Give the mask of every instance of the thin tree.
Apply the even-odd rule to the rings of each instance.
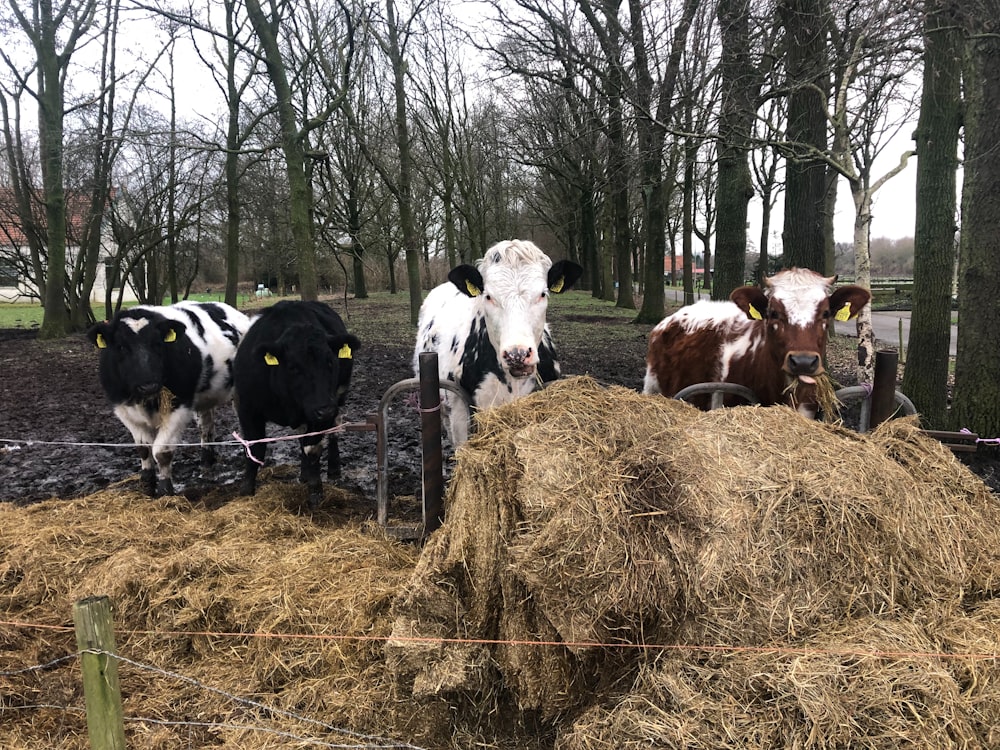
[[[636,322],[656,323],[664,314],[664,287],[663,278],[666,253],[667,213],[672,185],[672,175],[666,174],[664,164],[668,127],[674,116],[676,86],[689,31],[700,4],[697,0],[685,0],[671,37],[671,45],[654,95],[652,75],[645,53],[645,35],[642,29],[642,2],[630,0],[633,52],[636,62],[636,88],[634,99],[637,112],[638,141],[640,146],[644,234],[644,296]]]
[[[28,40],[34,53],[36,85],[33,89],[22,79],[26,89],[37,101],[40,138],[42,184],[45,210],[46,244],[45,280],[43,296],[44,313],[39,338],[61,338],[69,332],[70,316],[65,297],[65,284],[67,269],[66,225],[67,221],[65,190],[63,180],[63,143],[65,114],[65,84],[67,71],[74,55],[93,30],[93,23],[98,6],[97,0],[70,0],[58,6],[47,0],[32,0],[31,4],[15,0],[6,0],[17,26]],[[0,52],[13,74],[21,78],[18,67],[6,52]]]
[[[339,96],[327,102],[321,110],[300,122],[300,115],[295,107],[293,86],[287,57],[282,47],[280,38],[283,24],[291,23],[290,18],[296,11],[309,14],[314,10],[311,3],[292,3],[281,0],[267,0],[266,11],[260,0],[246,0],[245,4],[249,18],[260,43],[266,69],[275,93],[277,114],[280,125],[281,149],[284,156],[289,190],[290,225],[298,259],[299,291],[302,299],[311,300],[318,298],[317,254],[311,217],[311,192],[309,183],[307,138],[309,133],[323,124],[340,106],[349,77],[354,45],[353,19],[345,6],[340,5],[346,28],[340,49],[343,85]],[[328,38],[303,39],[303,35],[295,35],[296,39],[312,44],[307,57],[327,58],[323,48],[335,41]]]

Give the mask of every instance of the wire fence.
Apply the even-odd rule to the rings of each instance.
[[[252,731],[295,742],[303,746],[329,748],[425,750],[419,746],[405,741],[359,732],[227,691],[181,673],[125,656],[99,649],[85,649],[63,655],[46,662],[0,671],[0,678],[10,679],[35,674],[41,679],[46,675],[75,663],[85,654],[96,654],[108,657],[133,670],[135,674],[169,679],[281,722],[315,728],[316,732],[337,737],[340,741],[332,741],[257,722],[239,723],[228,721],[177,720],[143,716],[123,716],[127,724],[180,728]],[[693,655],[755,653],[785,656],[833,656],[848,659],[909,660],[931,659],[944,661],[979,662],[1000,660],[1000,651],[978,652],[884,650],[857,648],[818,648],[775,644],[755,647],[718,645],[581,642],[499,639],[382,636],[343,634],[240,633],[206,631],[130,630],[121,634],[128,636],[205,636],[220,639],[230,638],[244,640],[248,638],[386,642],[442,645],[449,644],[473,644],[493,646],[526,646],[540,649],[556,647],[574,650],[581,648],[627,649],[655,652],[675,651]],[[14,703],[0,695],[0,726],[4,713],[51,710],[80,715],[86,713],[84,706],[43,703]],[[72,627],[7,620],[0,620],[0,626],[67,632],[73,632]]]

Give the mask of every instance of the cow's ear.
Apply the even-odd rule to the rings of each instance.
[[[351,334],[342,334],[344,335],[333,336],[329,337],[331,348],[337,351],[337,355],[339,359],[353,359],[353,353],[359,349],[361,345],[360,340],[355,336]]]
[[[160,323],[159,328],[162,338],[165,343],[174,343],[180,335],[186,330],[186,325],[182,322],[174,320],[165,320]]]
[[[763,319],[765,313],[768,305],[767,297],[759,287],[751,286],[743,286],[737,288],[731,293],[730,298],[750,319],[759,320]]]
[[[107,321],[95,324],[87,332],[87,338],[99,349],[103,349],[108,347],[111,327]]]
[[[549,289],[552,293],[559,294],[571,288],[582,275],[583,269],[580,265],[574,262],[565,260],[562,260],[555,263],[549,270],[547,280]]]
[[[855,318],[871,298],[870,292],[862,287],[854,285],[848,285],[836,289],[830,296],[830,308],[836,320],[845,321]]]
[[[254,355],[256,359],[261,360],[268,366],[275,366],[279,365],[279,358],[282,353],[281,347],[276,343],[268,345],[258,345],[254,350]]]
[[[467,264],[463,264],[455,267],[448,273],[448,279],[463,293],[470,297],[476,297],[483,293],[484,289],[484,282],[481,274],[475,267]]]

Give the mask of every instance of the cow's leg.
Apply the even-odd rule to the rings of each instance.
[[[327,439],[327,478],[331,480],[339,478],[341,473],[341,468],[339,446],[339,442],[337,433],[330,433]]]
[[[140,474],[140,484],[144,492],[151,497],[155,497],[156,493],[157,480],[156,471],[152,455],[152,448],[148,445],[140,445],[138,449],[141,467]]]
[[[253,441],[261,441],[266,435],[266,421],[262,418],[250,414],[240,413],[239,418],[242,436],[245,440],[251,442],[250,453],[245,459],[244,474],[240,487],[240,494],[251,496],[255,494],[258,470],[263,463],[266,456],[266,443]]]
[[[158,482],[158,495],[172,495],[176,493],[172,479],[172,462],[175,446],[179,443],[185,428],[191,421],[193,413],[188,407],[178,407],[164,416],[159,430],[153,444],[153,457],[157,464]]]
[[[468,441],[470,422],[470,413],[464,402],[458,397],[448,394],[443,399],[442,403],[447,417],[448,433],[453,447],[456,448]]]
[[[201,466],[206,467],[213,466],[217,460],[217,454],[213,444],[215,440],[215,428],[214,409],[210,407],[198,413],[197,416],[200,432],[201,446]]]
[[[152,445],[156,437],[155,427],[145,418],[141,407],[123,405],[115,408],[115,414],[128,430],[137,446],[140,459],[140,484],[144,492],[151,497],[155,497],[157,480]]]
[[[323,445],[323,435],[314,435],[307,437],[300,438],[301,462],[300,481],[308,487],[309,493],[309,503],[310,509],[315,509],[319,504],[323,496],[320,468]]]

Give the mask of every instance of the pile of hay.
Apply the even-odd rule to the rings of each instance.
[[[84,499],[0,508],[0,748],[88,748],[78,661],[71,659],[28,671],[75,651],[72,603],[92,595],[109,595],[114,607],[124,705],[129,746],[148,748],[211,747],[251,750],[330,744],[440,748],[582,749],[615,747],[1000,747],[1000,533],[999,501],[940,444],[921,435],[912,421],[897,420],[866,436],[803,419],[789,409],[744,407],[705,413],[679,402],[573,378],[478,417],[478,434],[460,450],[446,498],[447,521],[422,550],[393,540],[349,511],[357,499],[328,488],[327,510],[313,517],[298,515],[302,486],[265,480],[255,498],[148,499],[117,486]]]
[[[124,662],[119,669],[125,717],[151,719],[125,722],[128,746],[138,748],[222,747],[246,749],[302,746],[295,736],[335,743],[360,741],[337,730],[392,737],[416,735],[382,658],[383,641],[390,629],[389,604],[411,574],[419,551],[344,516],[352,497],[327,500],[342,509],[308,518],[294,514],[289,497],[301,487],[264,483],[255,498],[235,498],[212,509],[177,496],[155,500],[116,487],[79,500],[45,502],[23,508],[0,505],[0,619],[28,625],[0,625],[0,674],[48,662],[76,651],[74,632],[35,626],[72,626],[72,605],[87,596],[107,595],[112,602],[118,652],[143,667]],[[70,750],[88,747],[79,661],[70,659],[45,670],[0,676],[0,747],[10,750],[55,746]],[[218,690],[258,704],[233,700]]]
[[[1000,506],[986,486],[910,420],[896,420],[867,435],[803,419],[789,409],[745,407],[704,413],[680,403],[572,377],[511,405],[478,415],[478,434],[461,449],[447,498],[448,522],[429,542],[403,595],[392,605],[396,620],[387,650],[392,667],[417,698],[494,711],[512,707],[555,725],[559,750],[607,747],[912,747],[997,746],[1000,736],[999,601],[993,598],[1000,583]],[[458,639],[430,644],[413,638]]]

